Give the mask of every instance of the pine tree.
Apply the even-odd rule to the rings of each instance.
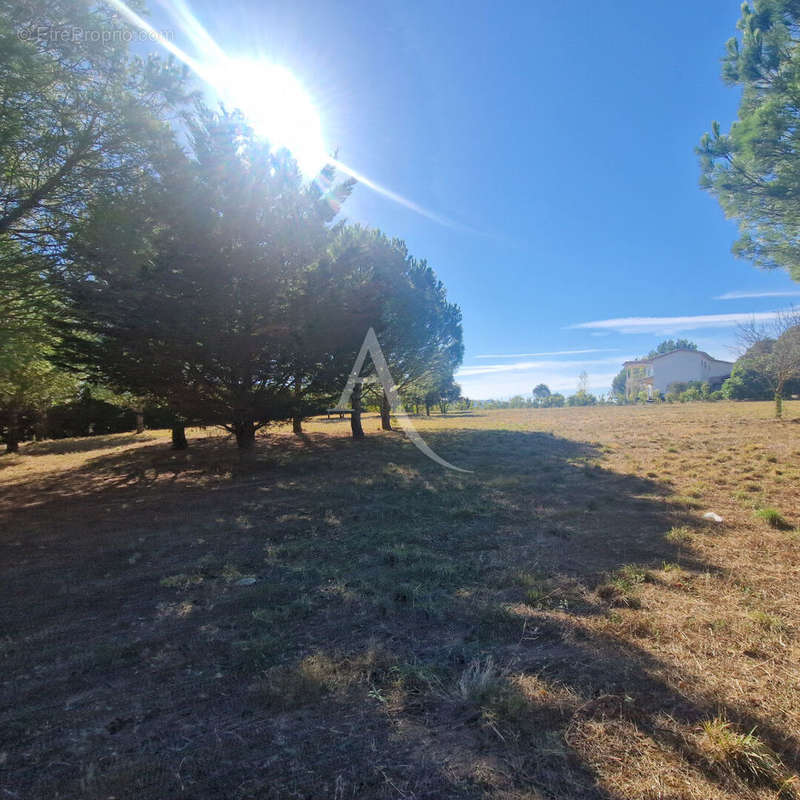
[[[727,217],[737,220],[741,234],[733,249],[735,254],[765,268],[786,268],[795,280],[800,280],[800,130],[797,125],[800,108],[800,4],[795,0],[756,0],[752,4],[744,2],[738,27],[740,34],[727,42],[722,73],[726,84],[742,88],[738,121],[724,134],[718,122],[713,122],[711,132],[704,135],[697,150],[702,170],[701,185],[718,199]]]

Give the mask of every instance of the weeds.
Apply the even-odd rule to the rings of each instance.
[[[669,532],[665,536],[666,541],[675,545],[682,546],[690,544],[693,540],[693,533],[690,528],[683,526],[671,528]]]
[[[750,613],[751,620],[759,627],[766,631],[779,633],[785,629],[785,624],[781,618],[764,611],[757,610]]]
[[[756,511],[756,517],[767,523],[771,527],[776,529],[783,530],[790,528],[787,522],[780,512],[776,509],[771,507],[767,507]]]
[[[637,565],[629,564],[622,567],[613,574],[608,581],[598,587],[597,592],[600,597],[615,606],[638,608],[642,605],[637,593],[643,583],[653,581],[653,576],[649,571]]]
[[[184,574],[183,573],[161,578],[160,585],[164,587],[175,588],[185,591],[191,587],[202,584],[204,580],[203,576],[198,574]]]
[[[721,771],[736,775],[754,783],[765,783],[775,786],[782,786],[790,776],[780,758],[755,733],[755,727],[748,733],[739,733],[725,717],[718,716],[702,723],[700,745],[709,763]]]
[[[675,494],[668,497],[667,501],[677,507],[688,509],[699,509],[703,507],[703,503],[694,497],[686,495]]]
[[[478,658],[471,661],[463,671],[458,680],[457,687],[458,696],[464,700],[480,703],[497,690],[500,680],[500,672],[495,663],[493,658],[490,654],[484,658]]]

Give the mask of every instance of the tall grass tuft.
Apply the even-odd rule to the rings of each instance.
[[[775,785],[785,784],[788,774],[785,766],[777,754],[755,734],[755,727],[748,733],[739,733],[730,722],[723,717],[719,716],[701,723],[702,733],[700,744],[709,763],[723,771],[736,774],[750,782]]]

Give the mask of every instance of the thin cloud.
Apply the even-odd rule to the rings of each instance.
[[[618,318],[578,323],[567,327],[571,329],[587,329],[610,330],[624,334],[666,334],[710,328],[727,328],[753,321],[762,322],[776,319],[780,314],[777,310],[772,312],[719,314],[688,316],[662,317],[636,317]]]
[[[490,364],[462,367],[456,374],[457,378],[494,374],[499,373],[530,372],[546,370],[552,373],[556,371],[565,374],[573,374],[577,368],[586,368],[590,369],[598,365],[621,364],[630,358],[618,356],[612,358],[585,360],[551,360]]]
[[[762,298],[789,297],[800,296],[800,290],[759,291],[741,290],[743,291],[730,291],[714,298],[716,300],[730,300],[741,299]]]
[[[507,354],[494,354],[478,355],[474,357],[478,359],[497,358],[518,358],[539,357],[588,354],[607,352],[618,352],[618,348],[609,348],[601,349],[595,348],[593,349],[570,350],[546,352]]]

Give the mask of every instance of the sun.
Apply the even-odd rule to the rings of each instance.
[[[315,177],[326,163],[328,159],[323,137],[320,114],[313,100],[302,84],[291,71],[280,65],[256,59],[229,59],[219,69],[215,82],[223,102],[241,110],[257,135],[263,136],[274,149],[285,148],[291,152],[304,176],[310,179]]]

